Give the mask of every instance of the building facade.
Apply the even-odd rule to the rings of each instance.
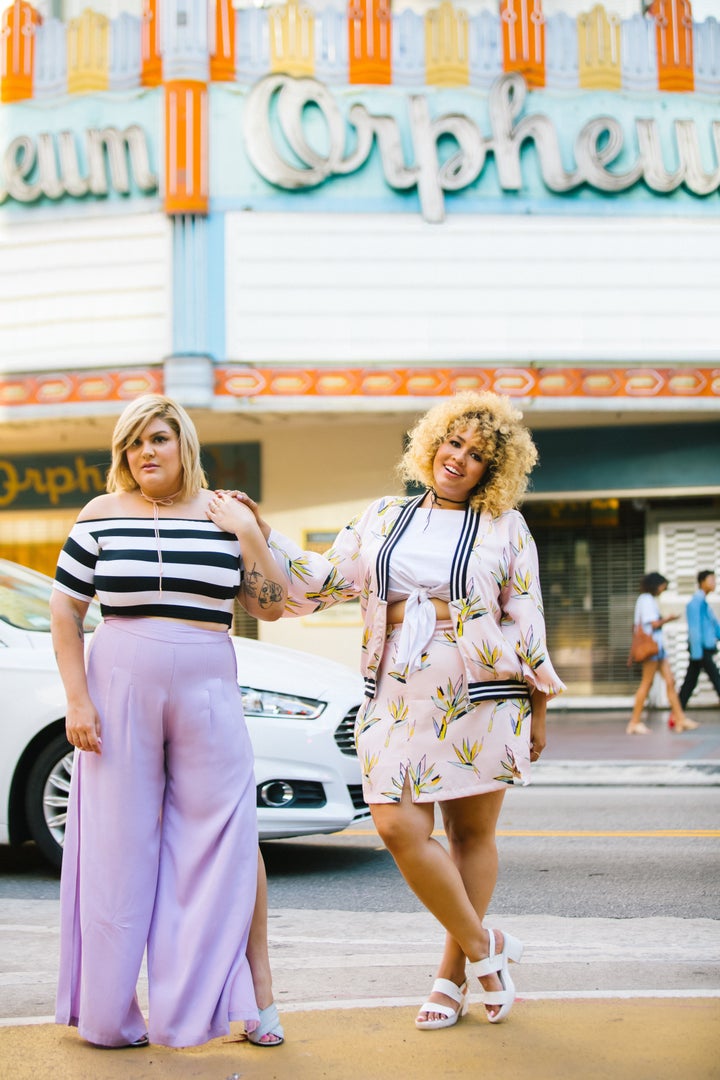
[[[399,490],[393,470],[412,419],[437,399],[462,388],[494,389],[516,398],[539,445],[540,461],[524,511],[537,538],[553,656],[573,696],[626,697],[635,683],[625,664],[638,579],[654,568],[669,578],[667,609],[682,611],[699,569],[720,565],[720,23],[698,0],[618,0],[617,9],[567,0],[492,0],[395,5],[383,0],[234,7],[226,0],[144,0],[141,10],[83,8],[16,0],[2,14],[0,174],[0,554],[50,572],[77,509],[102,487],[111,429],[125,401],[147,390],[162,390],[180,399],[196,419],[212,484],[244,487],[260,499],[270,520],[305,544],[321,548],[371,497]],[[344,609],[260,628],[264,638],[355,663],[360,619],[349,604]],[[685,628],[681,619],[668,636],[673,664],[685,670]]]

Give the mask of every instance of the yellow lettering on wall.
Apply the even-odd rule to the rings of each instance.
[[[28,467],[21,471],[12,461],[0,459],[0,507],[9,508],[22,503],[22,493],[29,492],[36,496],[47,496],[47,504],[54,506],[60,505],[62,497],[75,492],[81,493],[85,496],[98,494],[105,491],[105,478],[103,469],[99,466],[88,464],[83,456],[77,455],[71,464],[50,465],[44,468]],[[36,498],[33,503],[38,504]]]

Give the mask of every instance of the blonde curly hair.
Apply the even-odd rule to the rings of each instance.
[[[522,424],[522,413],[513,407],[509,398],[490,392],[464,391],[440,403],[424,414],[408,434],[408,446],[398,465],[398,472],[403,480],[422,484],[429,488],[434,487],[433,464],[438,448],[452,433],[468,428],[475,433],[479,447],[488,462],[488,469],[470,496],[469,503],[474,511],[486,511],[495,516],[516,506],[527,488],[529,475],[538,458],[537,450],[528,431]]]

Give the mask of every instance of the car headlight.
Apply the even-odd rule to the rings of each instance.
[[[241,685],[243,708],[245,715],[251,716],[281,717],[311,719],[319,717],[326,707],[326,703],[312,699],[262,690]]]

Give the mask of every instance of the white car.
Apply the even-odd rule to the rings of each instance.
[[[233,637],[245,714],[254,749],[259,831],[261,840],[338,831],[370,815],[362,796],[360,768],[353,742],[354,721],[362,699],[362,679],[342,665],[298,651]],[[53,865],[60,865],[73,752],[64,735],[65,698],[51,643],[49,605],[52,582],[49,577],[0,558],[0,843],[16,844],[33,839]],[[100,620],[99,605],[91,604],[85,626],[90,631]]]

